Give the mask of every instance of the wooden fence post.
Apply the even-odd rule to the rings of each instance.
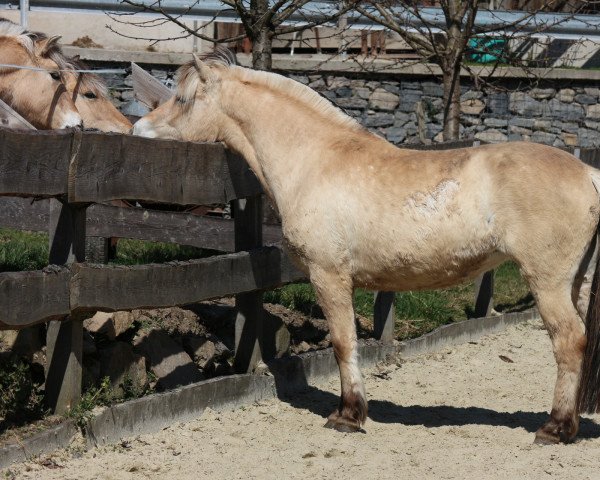
[[[63,321],[52,321],[48,323],[47,338],[47,352],[45,397],[47,405],[56,413],[65,413],[79,401],[81,394],[82,370],[82,354],[83,320],[67,319]],[[49,263],[53,265],[64,265],[85,260],[85,240],[86,206],[74,206],[52,198],[50,202],[50,224],[49,228],[50,242],[50,250]]]
[[[474,316],[475,318],[486,317],[490,315],[492,310],[493,304],[494,278],[494,270],[491,270],[478,277],[475,283],[475,303]]]
[[[263,294],[259,291],[255,291],[236,295],[236,306],[237,312],[235,326],[235,352],[234,367],[237,372],[251,372],[259,361],[263,360],[263,350],[261,346],[262,338],[265,334],[264,329]],[[232,201],[232,209],[234,217],[235,239],[235,251],[248,250],[262,246],[262,202],[260,196],[246,198]]]
[[[374,313],[374,337],[384,343],[389,344],[393,342],[394,338],[394,327],[395,323],[394,314],[394,304],[395,292],[381,292],[375,292]]]

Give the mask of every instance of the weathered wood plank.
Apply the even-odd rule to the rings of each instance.
[[[88,208],[87,223],[87,233],[94,236],[127,238],[172,243],[228,252],[234,252],[234,226],[232,220],[212,217],[199,216],[187,213],[163,211],[139,208],[125,208],[96,204]],[[270,245],[280,245],[282,240],[281,226],[276,225],[263,225],[265,244]]]
[[[173,91],[163,84],[157,79],[133,62],[131,61],[133,89],[135,98],[152,110],[168,100],[174,95]]]
[[[49,204],[47,199],[36,201],[30,198],[6,197],[0,197],[0,228],[10,228],[20,230],[43,232],[47,232],[49,223]]]
[[[2,307],[0,315],[0,329],[17,329],[59,318],[69,313],[69,285],[70,273],[66,267],[39,271],[0,273],[0,303]]]
[[[304,275],[292,266],[286,255],[276,247],[267,247],[250,252],[242,252],[183,262],[172,262],[165,264],[155,264],[132,266],[113,266],[76,264],[72,266],[71,305],[73,312],[81,311],[102,310],[108,311],[183,305],[213,298],[260,289],[273,288],[283,284],[302,279]]]
[[[15,130],[0,128],[0,195],[4,196],[27,197],[46,197],[66,194],[68,189],[67,176],[73,133],[69,131],[37,131]]]
[[[36,130],[36,128],[5,102],[0,99],[0,122],[3,127],[14,129]]]
[[[229,153],[221,144],[184,142],[91,132],[84,132],[79,159],[69,184],[74,187],[69,192],[69,201],[74,202],[106,202],[119,199],[129,199],[185,205],[195,205],[227,202],[233,199],[262,193],[260,185],[243,159]]]
[[[100,204],[94,204],[87,209],[86,222],[86,235],[94,237],[117,237],[180,244],[228,252],[234,252],[234,227],[233,220],[195,215],[195,214],[138,208],[126,208]],[[0,197],[0,228],[9,228],[21,230],[47,232],[49,217],[49,199],[34,201],[30,198]],[[268,245],[281,245],[282,239],[281,227],[277,225],[263,224],[263,244]]]

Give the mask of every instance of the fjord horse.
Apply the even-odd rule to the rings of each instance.
[[[57,38],[46,38],[39,41],[36,35],[24,30],[19,26],[7,20],[0,20],[0,98],[38,129],[56,129],[81,126],[82,120],[62,81],[58,65],[50,59],[50,53],[56,44]]]
[[[331,338],[341,377],[341,402],[325,425],[344,431],[358,431],[367,418],[367,399],[358,365],[353,293],[356,287],[388,291],[441,288],[469,280],[511,258],[517,262],[531,289],[552,343],[558,370],[550,419],[536,432],[536,442],[553,443],[572,440],[578,431],[580,412],[594,412],[599,410],[600,334],[598,307],[597,233],[600,215],[600,172],[589,167],[570,154],[552,147],[529,143],[509,143],[446,151],[413,151],[398,148],[368,131],[306,86],[275,74],[234,66],[227,55],[217,55],[186,64],[179,70],[176,96],[135,123],[133,134],[190,141],[221,141],[244,157],[278,208],[289,254],[309,276],[329,324]]]

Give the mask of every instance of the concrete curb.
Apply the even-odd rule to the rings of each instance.
[[[30,458],[62,448],[68,447],[78,430],[74,422],[69,419],[64,422],[24,439],[0,448],[0,468],[6,468],[14,463],[26,461]]]
[[[117,442],[123,437],[155,432],[176,422],[184,422],[198,418],[206,408],[233,408],[303,390],[314,383],[339,374],[332,348],[274,360],[268,365],[273,376],[237,375],[207,380],[162,393],[151,395],[106,408],[92,418],[85,427],[88,446],[97,446]],[[443,326],[423,336],[399,343],[387,345],[371,340],[359,344],[360,363],[362,368],[368,368],[391,356],[409,357],[478,339],[482,336],[500,332],[509,326],[539,318],[536,310],[526,312],[507,314],[499,316],[468,320]],[[5,468],[16,462],[21,462],[35,456],[68,446],[78,430],[73,422],[68,420],[61,424],[17,443],[0,448],[0,468]]]

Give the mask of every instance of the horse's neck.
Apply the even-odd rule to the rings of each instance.
[[[263,185],[276,203],[282,215],[290,198],[294,198],[298,189],[312,172],[332,154],[332,144],[343,143],[343,139],[356,134],[338,121],[333,121],[295,101],[286,102],[267,91],[261,91],[254,88],[248,92],[237,91],[231,98],[231,106],[224,105],[225,109],[241,133],[227,143],[245,157]]]

